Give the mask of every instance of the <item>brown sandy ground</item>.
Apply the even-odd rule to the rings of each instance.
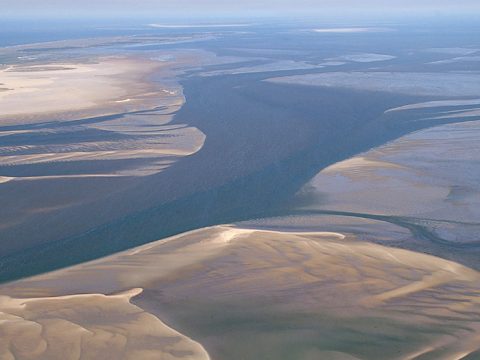
[[[186,51],[150,54],[146,56],[95,56],[85,60],[85,55],[62,60],[62,54],[44,44],[46,48],[37,54],[55,52],[55,58],[48,62],[37,61],[10,65],[0,71],[0,80],[9,90],[0,93],[0,107],[2,111],[0,118],[0,195],[2,199],[0,231],[7,231],[44,214],[52,216],[65,209],[86,204],[112,194],[124,192],[137,184],[137,178],[161,172],[177,161],[200,150],[206,137],[199,129],[183,124],[171,124],[174,114],[184,103],[185,99],[177,78],[181,71],[204,62],[219,62],[211,53]],[[2,249],[4,256],[21,246],[29,247],[28,240],[23,245],[16,243],[6,244]],[[119,116],[90,118],[96,116],[118,114]]]
[[[19,316],[18,322],[0,322],[0,332],[12,334],[25,328],[37,336],[39,346],[27,350],[41,352],[41,341],[57,341],[55,337],[38,338],[38,319],[55,319],[54,324],[70,321],[74,326],[108,328],[110,338],[137,336],[139,329],[153,331],[146,324],[155,323],[159,329],[161,324],[152,313],[201,343],[214,359],[460,359],[479,350],[480,330],[479,273],[461,265],[431,256],[360,241],[351,233],[317,232],[295,233],[220,226],[191,232],[89,263],[4,285],[0,290],[4,296],[1,309],[4,317]],[[93,341],[81,341],[82,359],[92,359],[100,344]],[[12,352],[12,342],[18,348],[27,348],[25,338],[17,336],[3,344],[3,353]],[[135,326],[129,331],[131,318],[116,313],[116,303],[121,308],[141,312],[142,317],[135,317]],[[145,290],[134,300],[143,310],[129,304],[128,299],[135,294],[135,290],[120,295],[106,296],[98,294],[116,294],[136,288]],[[81,330],[69,333],[69,342],[78,344],[78,338],[86,335]],[[138,342],[135,351],[151,350],[151,342]],[[109,309],[105,316],[94,316],[102,305]],[[116,351],[128,351],[119,340],[113,347]],[[74,309],[68,304],[69,300],[77,302]],[[369,227],[383,226],[370,221]],[[196,358],[201,359],[204,354],[200,350]],[[164,349],[155,349],[160,355]]]
[[[321,171],[302,191],[318,197],[321,193],[325,194],[321,204],[317,202],[310,203],[307,207],[345,211],[392,215],[413,216],[473,222],[480,218],[480,187],[478,181],[480,169],[477,165],[480,148],[480,120],[462,123],[444,125],[421,131],[406,136],[380,147],[333,165]]]
[[[361,217],[378,216],[395,223],[402,223],[408,227],[415,229],[420,236],[397,245],[404,248],[425,252],[461,263],[476,269],[480,267],[478,260],[479,255],[478,236],[480,229],[480,196],[478,156],[480,152],[480,120],[438,126],[411,134],[380,147],[333,165],[323,170],[301,189],[297,195],[298,210],[308,213],[315,213],[333,211]]]
[[[39,122],[43,121],[68,120],[125,112],[126,108],[135,109],[140,109],[145,107],[147,101],[153,106],[152,91],[154,87],[143,79],[161,67],[161,63],[140,58],[112,57],[99,58],[89,63],[83,63],[61,62],[32,65],[12,65],[0,71],[0,81],[8,90],[0,93],[0,103],[2,110],[0,126]],[[132,104],[125,105],[130,102],[135,102],[136,106]]]
[[[107,296],[99,294],[86,294],[58,297],[24,299],[0,298],[1,310],[0,317],[1,321],[0,358],[5,359],[137,359],[209,359],[208,355],[200,345],[165,325],[159,319],[130,303],[130,298],[141,293],[141,289],[133,289],[126,292]]]

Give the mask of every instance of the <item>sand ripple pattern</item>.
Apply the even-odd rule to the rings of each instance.
[[[11,298],[6,296],[0,297],[0,358],[4,360],[40,359],[57,360],[92,359],[160,359],[206,360],[210,358],[201,345],[172,329],[153,315],[130,303],[130,299],[140,293],[143,289],[133,289],[114,295],[90,294],[55,297],[20,299]]]
[[[115,345],[127,330],[143,331],[144,340],[160,335],[160,324],[126,301],[127,296],[82,295],[46,300],[42,298],[50,293],[67,294],[81,290],[87,293],[110,292],[141,287],[145,291],[138,303],[148,302],[150,311],[160,316],[168,312],[169,318],[182,319],[182,328],[193,323],[195,338],[204,345],[209,353],[223,354],[219,359],[260,359],[264,358],[293,359],[385,359],[400,360],[428,358],[443,360],[460,359],[469,354],[476,355],[480,349],[480,276],[478,272],[456,263],[420,253],[387,247],[358,240],[354,234],[325,232],[288,232],[220,226],[190,232],[90,263],[20,281],[3,287],[1,292],[25,298],[36,296],[32,301],[4,298],[1,308],[4,313],[39,322],[52,312],[51,304],[57,302],[53,313],[59,324],[81,324],[71,335],[78,342],[86,336],[90,342],[83,340],[85,355],[103,350],[102,345],[86,335],[95,321],[102,322],[101,329],[110,329],[107,337]],[[42,342],[38,342],[28,351],[40,351]],[[3,332],[13,331],[3,322],[0,328]],[[67,302],[79,300],[74,307]],[[139,321],[137,316],[146,316],[146,320]],[[117,344],[113,349],[126,349]],[[32,325],[30,332],[39,331]],[[116,335],[120,322],[122,330]],[[13,342],[5,347],[13,349]],[[97,315],[100,306],[102,317]]]
[[[0,94],[0,105],[3,111],[0,117],[0,166],[9,174],[3,174],[2,181],[67,177],[142,176],[156,173],[164,169],[180,157],[195,153],[202,147],[205,137],[201,130],[181,124],[170,124],[174,114],[185,102],[181,86],[171,79],[173,75],[169,62],[134,58],[106,58],[98,58],[95,64],[50,64],[30,66],[14,66],[0,71],[0,83],[4,82],[8,88]],[[157,83],[146,79],[153,74],[161,75],[162,80]],[[16,171],[13,167],[24,167],[33,165],[28,172]],[[53,163],[64,163],[64,168],[50,169]],[[106,166],[100,161],[107,161],[114,165]]]

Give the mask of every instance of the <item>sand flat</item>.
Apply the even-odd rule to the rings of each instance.
[[[18,166],[44,164],[47,169],[49,164],[59,162],[94,162],[87,168],[94,173],[81,172],[67,175],[90,176],[143,176],[162,171],[173,159],[193,154],[203,146],[205,135],[197,129],[183,124],[170,125],[174,113],[183,106],[185,100],[182,89],[175,78],[183,69],[196,64],[190,51],[169,54],[168,58],[160,59],[136,56],[105,56],[93,57],[87,61],[80,56],[76,63],[70,58],[68,62],[59,60],[37,64],[12,65],[0,70],[0,82],[8,84],[10,89],[0,94],[0,104],[2,111],[0,118],[0,136],[5,137],[6,143],[0,147],[0,166]],[[99,160],[140,160],[135,167],[126,163],[113,171],[103,171],[100,175],[93,164]],[[34,176],[24,176],[32,179],[42,179],[42,171],[36,171]],[[79,126],[74,120],[97,117]],[[9,125],[22,125],[21,130],[10,130]],[[98,117],[101,115],[115,115],[111,117]],[[45,178],[50,175],[46,169]],[[157,80],[150,79],[154,74]],[[26,134],[31,136],[13,136]]]
[[[219,226],[183,234],[92,262],[4,285],[0,289],[0,293],[5,295],[0,306],[3,316],[32,317],[27,320],[32,321],[46,312],[56,319],[52,324],[52,340],[67,320],[70,327],[79,325],[79,330],[69,332],[67,341],[78,344],[79,339],[86,336],[90,341],[81,341],[82,353],[93,354],[104,349],[102,343],[95,341],[108,335],[116,352],[130,350],[113,340],[123,336],[157,336],[159,347],[172,332],[158,319],[167,318],[170,326],[186,330],[212,355],[219,359],[262,358],[268,355],[283,359],[292,354],[297,359],[327,356],[333,352],[334,358],[379,358],[380,354],[393,359],[413,359],[419,354],[430,354],[438,359],[451,359],[460,354],[478,350],[480,303],[478,299],[479,273],[464,266],[432,256],[356,240],[355,234],[324,232],[290,232]],[[191,351],[191,359],[204,359],[208,356],[197,343],[182,337],[175,332],[179,348]],[[31,343],[30,351],[42,351],[42,339]],[[351,336],[361,336],[365,341],[361,347],[350,342]],[[0,330],[15,332],[9,321],[0,323]],[[443,317],[449,317],[449,323],[440,334],[435,329],[443,323]],[[138,359],[148,358],[153,353],[134,350]],[[99,318],[94,314],[105,306],[106,315]],[[99,328],[104,329],[101,336],[88,337]],[[403,348],[399,350],[392,345],[401,338]],[[135,310],[136,320],[124,316]],[[31,324],[31,330],[34,335],[37,325]],[[8,340],[3,349],[12,349]],[[287,349],[301,349],[291,354]],[[237,353],[238,346],[246,350]],[[379,333],[388,334],[385,339]]]
[[[8,77],[8,90],[1,93],[0,106],[4,115],[0,115],[0,171],[1,225],[2,235],[19,230],[25,234],[27,224],[37,222],[40,217],[57,218],[61,213],[82,207],[95,211],[89,204],[120,194],[128,197],[129,191],[146,177],[161,172],[202,148],[206,137],[198,128],[182,123],[172,123],[174,115],[185,103],[182,86],[177,82],[180,73],[204,60],[205,52],[197,59],[195,50],[155,52],[155,56],[138,52],[136,56],[116,55],[125,52],[118,49],[105,51],[100,48],[65,52],[68,42],[47,44],[38,44],[27,47],[38,57],[34,61],[14,58],[13,65],[2,67],[0,77]],[[29,239],[14,241],[4,245],[2,254],[38,243],[28,234]],[[19,56],[27,48],[21,47],[5,50]],[[61,225],[57,234],[46,241],[63,236]],[[77,46],[96,47],[85,40]],[[67,221],[66,227],[77,227],[78,222]],[[46,101],[53,97],[56,101]],[[126,43],[133,39],[125,38]]]
[[[310,183],[305,186],[304,191],[316,191],[328,195],[323,204],[311,203],[309,207],[343,211],[390,215],[413,216],[423,216],[433,219],[451,220],[476,223],[480,214],[478,210],[480,191],[477,180],[480,169],[476,165],[478,161],[478,146],[480,138],[480,121],[443,125],[411,134],[387,144],[331,166],[321,171]]]
[[[471,74],[465,73],[443,73],[425,72],[419,73],[374,71],[367,72],[354,71],[350,72],[334,72],[313,74],[297,75],[272,78],[266,81],[282,84],[292,84],[310,86],[317,86],[335,88],[344,88],[356,90],[371,91],[377,91],[402,94],[424,96],[436,96],[440,97],[451,96],[460,97],[458,96],[473,97],[480,95],[479,75],[473,71]]]
[[[457,99],[455,100],[441,100],[425,102],[406,105],[390,109],[386,111],[386,113],[391,112],[410,110],[427,109],[446,107],[458,107],[472,105],[480,105],[480,99],[467,99],[465,100]]]
[[[340,27],[334,28],[336,27],[332,27],[330,28],[318,28],[311,30],[314,32],[324,34],[322,33],[331,34],[344,34],[365,33],[370,33],[391,31],[393,30],[389,28],[375,27]]]
[[[401,241],[390,242],[387,237],[379,242],[417,251],[420,250],[479,269],[478,260],[479,253],[478,236],[480,229],[480,189],[478,181],[480,177],[479,157],[480,131],[480,122],[476,120],[442,125],[412,133],[389,143],[323,169],[297,193],[298,210],[303,213],[339,212],[359,217],[376,217],[394,223],[400,223],[407,228],[413,230],[415,235]],[[456,111],[445,116],[456,116],[460,119],[467,114],[477,114],[479,110],[465,110],[460,102]],[[433,119],[446,113],[432,107],[429,117]],[[476,104],[466,103],[462,105],[472,107]],[[446,107],[453,103],[440,103]],[[420,116],[412,114],[414,120]]]
[[[379,62],[392,60],[396,58],[396,56],[384,54],[370,53],[354,53],[326,59],[328,61],[344,61],[364,63]]]
[[[125,104],[117,102],[129,97],[135,103],[147,101],[150,96],[145,96],[153,88],[143,79],[149,74],[161,67],[161,63],[139,58],[111,57],[101,57],[89,63],[50,63],[39,65],[12,65],[0,71],[0,81],[7,90],[0,93],[0,105],[2,112],[0,119],[0,125],[6,125],[47,120],[66,120],[89,116],[95,116],[123,112]],[[136,104],[129,104],[133,109]]]
[[[199,344],[169,327],[154,316],[144,311],[130,302],[131,298],[141,293],[142,289],[135,288],[114,295],[84,294],[56,297],[20,299],[4,296],[0,297],[0,326],[2,334],[0,342],[0,359],[46,359],[50,360],[85,359],[167,359],[208,360],[209,356]]]
[[[286,230],[281,218],[276,229],[226,225],[197,230],[84,264],[0,286],[0,315],[5,321],[0,321],[0,347],[6,357],[54,359],[67,353],[89,359],[129,357],[135,359],[161,358],[286,360],[339,359],[458,359],[479,351],[480,274],[464,265],[421,253],[375,244],[380,240],[397,244],[410,240],[413,234],[389,222],[388,228],[376,222],[350,221],[346,216],[336,223],[333,216],[309,230],[299,225]],[[63,213],[65,221],[57,221],[60,234],[82,233],[82,221],[92,227],[111,220],[103,215],[113,213],[122,220],[120,226],[107,228],[125,236],[126,246],[163,226],[161,207],[155,228],[142,219],[116,209],[131,206],[133,211],[144,210],[130,203],[160,204],[153,191],[184,195],[161,181],[161,176],[142,180],[147,192],[123,197],[122,190],[138,181],[118,175],[153,174],[181,157],[199,150],[205,137],[193,128],[170,121],[172,112],[183,104],[182,92],[176,84],[148,92],[149,83],[141,80],[142,96],[124,92],[111,98],[117,119],[83,121],[62,129],[45,126],[37,143],[13,143],[31,136],[10,128],[2,155],[7,166],[36,168],[34,176],[11,177],[0,188],[10,196],[3,227],[16,220],[26,237],[36,238],[33,229],[49,238],[48,227],[58,229],[50,221]],[[361,156],[329,167],[322,173],[341,190],[320,200],[344,200],[333,204],[351,211],[352,198],[361,212],[380,206],[418,211],[413,202],[427,199],[421,206],[440,205],[438,199],[448,199],[454,209],[467,209],[479,176],[468,172],[460,188],[426,166],[429,162],[445,171],[437,155],[446,154],[464,160],[465,147],[432,131],[425,137],[409,139],[387,154]],[[252,131],[279,159],[290,154],[282,152],[287,144],[295,149],[299,137],[273,137],[280,127],[269,131]],[[75,71],[76,61],[25,66],[17,73],[54,74]],[[235,126],[224,138],[226,156],[239,149],[228,144],[236,137],[252,145],[256,137],[243,139]],[[207,177],[197,177],[195,158],[178,178],[191,177],[191,182],[209,185]],[[87,117],[90,111],[109,110],[104,99],[99,108],[80,108],[79,113],[63,114],[66,120]],[[62,211],[94,198],[96,213]],[[113,232],[97,238],[99,244],[123,241]],[[386,59],[382,56],[365,54],[338,62]],[[297,119],[287,133],[312,132]],[[422,150],[441,139],[448,149],[437,146],[433,155]],[[377,202],[376,195],[386,188],[400,190]],[[41,120],[19,114],[18,119],[24,126]],[[412,178],[418,198],[403,196],[402,191],[412,187]],[[117,190],[124,204],[102,196]],[[247,125],[260,125],[254,113],[244,118]],[[25,214],[45,214],[30,226]],[[150,96],[157,103],[160,93],[162,109],[150,109]],[[194,98],[216,93],[203,86]],[[421,156],[405,161],[405,148]],[[473,131],[465,128],[457,133],[464,141]],[[122,73],[113,75],[117,79],[139,80],[132,72],[132,79]],[[278,140],[278,149],[264,140],[269,135]],[[292,61],[277,64],[277,71],[295,65]],[[420,180],[422,171],[432,174],[428,184]],[[71,219],[75,219],[75,231],[63,231]],[[85,161],[97,163],[80,169],[74,165]],[[132,218],[138,226],[138,232],[128,231]],[[42,247],[46,258],[60,260],[52,253]],[[327,188],[310,184],[315,195]],[[129,163],[129,168],[113,168],[114,163]],[[189,203],[175,213],[189,214]],[[282,117],[261,116],[279,124]],[[93,243],[77,241],[82,251]],[[282,109],[290,104],[280,98],[281,106],[268,106]],[[146,165],[130,161],[156,159]],[[393,195],[406,202],[389,203]],[[215,159],[219,149],[207,148]],[[17,204],[18,193],[28,206]],[[376,88],[385,89],[385,76]],[[205,106],[214,111],[217,100]],[[317,202],[310,210],[322,210]],[[396,79],[404,92],[407,85]],[[183,220],[172,216],[172,223]],[[76,140],[62,144],[64,138]],[[130,113],[141,108],[142,114]]]

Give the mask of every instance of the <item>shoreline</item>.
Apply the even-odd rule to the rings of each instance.
[[[295,332],[298,326],[301,332],[303,317],[288,314],[312,313],[313,325],[317,316],[341,317],[343,325],[375,337],[361,319],[366,316],[381,317],[388,324],[397,324],[394,337],[399,336],[400,323],[408,317],[426,316],[430,310],[430,302],[425,302],[415,308],[414,314],[408,316],[404,306],[418,297],[428,299],[430,291],[443,292],[450,287],[449,301],[443,312],[460,326],[473,326],[459,315],[454,315],[458,305],[466,306],[473,290],[480,282],[480,273],[461,265],[432,256],[357,240],[353,233],[337,233],[318,231],[305,231],[286,232],[274,230],[262,230],[223,225],[193,231],[73,267],[2,285],[0,293],[8,295],[12,300],[3,297],[2,311],[8,313],[13,311],[12,303],[36,307],[29,310],[32,320],[48,308],[52,317],[58,316],[50,305],[56,304],[59,318],[77,319],[75,313],[62,311],[73,300],[83,319],[90,317],[91,301],[113,301],[109,307],[112,311],[118,306],[128,306],[122,299],[133,298],[132,305],[146,311],[144,321],[153,321],[152,315],[165,327],[191,341],[192,335],[201,350],[191,360],[217,358],[237,359],[239,356],[220,356],[218,351],[235,339],[235,330],[230,337],[219,328],[209,335],[195,325],[199,322],[210,329],[216,329],[215,320],[219,315],[229,322],[230,314],[245,313],[246,319],[240,321],[238,329],[246,341],[253,341],[242,328],[243,321],[254,321],[247,329],[253,337],[257,332],[256,321],[265,322],[272,310],[272,324],[280,317],[292,318],[292,341],[299,341]],[[468,349],[468,342],[480,329],[475,328],[474,333],[458,344],[431,334],[424,338],[423,348],[426,343],[432,344],[432,351],[442,349],[442,353],[449,354],[457,348]],[[120,329],[130,326],[118,314],[97,320],[98,326],[105,327],[104,321],[110,322]],[[407,342],[404,354],[421,350],[413,340]],[[468,303],[468,312],[480,314],[477,302]],[[339,327],[337,334],[348,337]],[[361,269],[361,279],[357,279],[357,269]],[[421,326],[436,326],[423,321]],[[256,341],[262,342],[262,330]],[[320,326],[315,331],[324,336]],[[211,340],[211,336],[220,340],[227,337],[219,342]],[[163,317],[172,325],[165,325]],[[342,353],[342,346],[335,349]],[[383,311],[389,308],[389,316]],[[264,314],[258,319],[258,311]],[[232,310],[223,311],[224,306]],[[459,335],[452,330],[452,336]]]
[[[289,96],[289,101],[295,102],[298,97],[302,99],[305,111],[301,125],[292,132],[292,117],[273,106],[290,94],[290,88],[258,81],[273,74],[267,73],[242,76],[225,76],[182,79],[185,95],[188,100],[173,119],[171,125],[188,124],[204,133],[208,139],[200,151],[177,162],[165,171],[144,178],[127,196],[111,196],[105,201],[97,201],[93,204],[102,217],[97,216],[82,206],[62,211],[58,217],[37,223],[41,237],[48,240],[49,244],[34,246],[27,251],[4,258],[2,276],[3,281],[47,271],[100,257],[196,228],[278,214],[278,206],[283,205],[311,178],[322,168],[434,123],[415,123],[406,127],[399,120],[387,133],[381,132],[386,122],[392,125],[392,120],[381,117],[385,110],[415,101],[416,98],[394,96],[390,94],[378,95],[374,98],[352,91],[296,87],[297,96]],[[356,122],[355,109],[347,108],[347,114],[336,111],[341,104],[359,101],[369,112],[361,112],[369,122],[362,123],[361,131],[344,133],[343,128],[350,129]],[[81,219],[75,231],[53,232],[58,223],[65,224],[72,218]],[[19,261],[35,262],[36,270],[29,268],[20,274],[10,265]],[[268,106],[250,111],[251,98],[266,97]],[[231,101],[230,105],[211,96],[213,86]],[[341,124],[340,131],[325,133],[324,129],[335,123]],[[13,226],[4,236],[18,239],[18,230]],[[252,152],[244,153],[245,142],[261,156],[252,156]],[[325,105],[319,114],[318,98],[324,98]],[[84,254],[83,245],[90,246],[94,253]],[[63,260],[61,264],[48,262],[53,256]],[[282,125],[272,132],[273,118]],[[348,147],[342,146],[341,140],[350,135]],[[184,212],[183,221],[176,216],[179,210]],[[326,116],[326,123],[317,122],[320,116]],[[267,143],[263,139],[267,133],[272,135]],[[379,98],[386,103],[378,106]],[[289,144],[289,147],[278,148],[282,144]],[[229,168],[232,163],[242,165]],[[124,203],[129,202],[128,210]]]
[[[158,101],[157,85],[152,83],[150,77],[155,73],[162,70],[166,65],[156,61],[138,57],[127,57],[112,56],[108,57],[99,57],[87,63],[81,62],[77,63],[61,61],[32,65],[12,65],[8,68],[0,71],[0,81],[8,90],[0,93],[0,104],[2,111],[0,122],[1,127],[30,124],[49,121],[64,121],[112,115],[156,108]],[[23,102],[21,107],[17,106],[21,97]],[[124,102],[126,98],[131,100]]]
[[[209,355],[199,343],[175,330],[158,318],[132,303],[131,299],[142,293],[143,289],[133,288],[111,295],[105,295],[98,293],[88,293],[51,297],[23,298],[14,298],[7,296],[0,296],[0,327],[4,335],[0,344],[0,357],[27,359],[34,357],[44,357],[53,360],[77,359],[80,355],[86,358],[110,357],[115,356],[141,358],[172,356],[172,359],[210,360]],[[145,346],[143,337],[148,337],[153,343],[149,346]],[[42,329],[41,333],[36,331],[38,326]],[[187,357],[175,354],[189,354]],[[114,339],[125,339],[118,342]]]

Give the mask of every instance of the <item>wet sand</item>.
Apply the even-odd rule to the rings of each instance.
[[[4,352],[15,346],[25,352],[18,359],[28,358],[28,351],[51,355],[50,359],[55,359],[58,353],[41,352],[45,341],[50,345],[47,349],[54,351],[66,343],[74,344],[88,360],[105,350],[103,339],[108,336],[111,351],[132,351],[136,359],[146,359],[168,352],[173,356],[188,353],[191,359],[208,358],[199,345],[188,338],[198,341],[214,359],[262,358],[267,359],[360,358],[377,359],[411,359],[418,358],[453,359],[478,351],[480,304],[477,300],[480,274],[464,266],[431,256],[360,241],[352,233],[318,232],[289,232],[220,226],[190,232],[93,262],[4,285],[0,289],[0,294],[5,294],[0,305],[4,317],[18,316],[16,322],[7,321],[0,324],[1,330],[13,335],[21,327],[29,330],[29,342],[20,337],[2,343]],[[143,341],[146,335],[157,337],[155,350]],[[47,328],[43,339],[36,331],[35,320]],[[188,337],[171,330],[158,319],[165,322]],[[62,324],[72,329],[67,335]],[[102,317],[94,315],[102,308]],[[131,347],[125,347],[123,337]],[[72,331],[79,326],[85,330]]]
[[[265,214],[286,199],[323,166],[360,149],[371,146],[371,141],[384,141],[378,135],[380,131],[360,134],[352,148],[342,149],[337,141],[344,136],[343,131],[324,133],[325,128],[334,129],[338,120],[347,124],[356,122],[356,110],[352,108],[328,118],[337,108],[336,101],[363,101],[363,96],[339,97],[337,92],[324,95],[326,121],[318,123],[319,93],[299,88],[296,97],[291,97],[289,89],[256,80],[272,74],[268,73],[242,76],[194,77],[182,82],[187,101],[168,126],[187,124],[205,134],[206,140],[201,150],[170,165],[133,182],[127,177],[76,179],[50,179],[44,186],[45,192],[35,192],[35,196],[46,195],[51,187],[63,189],[67,180],[76,185],[83,194],[100,194],[88,202],[75,202],[68,190],[62,191],[53,199],[40,198],[38,209],[32,212],[15,211],[19,204],[12,204],[7,213],[2,236],[6,239],[18,239],[10,244],[24,244],[23,248],[10,249],[9,254],[15,255],[1,260],[3,278],[19,275],[7,274],[18,270],[9,264],[26,261],[32,264],[23,275],[67,265],[88,260],[188,230],[247,218],[261,212]],[[120,171],[116,166],[143,168],[138,159],[112,160],[106,159],[92,164],[101,164],[101,170],[91,171],[91,165],[82,161],[54,163],[46,163],[44,176],[68,175],[80,168],[82,174],[114,174]],[[7,177],[38,176],[38,166],[3,167]],[[15,191],[10,185],[15,185],[18,192],[25,193],[25,189],[31,181],[11,181],[2,184],[3,190],[13,202]],[[298,97],[303,99],[301,121],[285,108],[284,99],[288,99],[294,113]],[[364,109],[366,117],[373,118],[387,109],[370,107],[373,100]],[[389,107],[397,106],[404,102],[387,96],[385,100]],[[89,127],[100,121],[106,124],[113,119],[91,119],[86,121]],[[265,104],[254,100],[266,96]],[[179,140],[178,136],[166,139]],[[34,232],[28,231],[34,227],[38,230]],[[111,179],[117,184],[111,187]],[[52,259],[62,259],[60,263]]]
[[[25,234],[30,231],[27,224],[37,217],[50,217],[72,207],[90,204],[115,193],[122,194],[139,182],[138,178],[161,172],[179,160],[200,150],[206,137],[199,129],[182,124],[171,124],[174,114],[185,102],[181,86],[175,80],[179,67],[192,65],[192,53],[187,51],[178,54],[169,61],[154,60],[144,56],[127,56],[91,57],[88,62],[80,55],[77,63],[61,61],[62,55],[56,54],[57,60],[40,63],[39,59],[28,65],[12,65],[3,70],[0,76],[10,89],[2,93],[0,100],[3,116],[0,120],[0,193],[3,205],[0,210],[2,235],[16,227]],[[3,244],[2,257],[38,244],[34,238],[21,240],[17,232],[17,241]],[[61,101],[59,107],[51,98]],[[69,225],[66,223],[56,229]]]
[[[397,245],[412,250],[419,250],[459,262],[478,269],[480,266],[478,261],[479,249],[478,237],[480,212],[480,189],[478,185],[480,170],[477,165],[478,159],[480,128],[480,121],[466,122],[439,126],[408,135],[380,147],[328,167],[315,176],[297,195],[299,204],[298,209],[305,213],[334,212],[352,216],[380,218],[410,228],[418,238]]]
[[[397,50],[385,47],[391,34],[384,32],[341,35],[341,42],[332,47],[324,47],[325,38],[332,35],[288,30],[279,39],[278,33],[251,28],[251,32],[215,33],[189,30],[173,35],[126,37],[26,45],[0,51],[24,66],[40,66],[41,59],[48,59],[53,67],[62,64],[89,64],[105,52],[156,60],[164,66],[149,79],[156,88],[158,108],[62,122],[15,125],[1,128],[4,162],[0,164],[0,176],[10,180],[0,183],[0,195],[8,204],[0,210],[3,220],[1,231],[7,245],[0,263],[0,282],[86,261],[196,228],[288,213],[292,208],[292,196],[323,168],[413,131],[441,123],[458,121],[454,118],[413,120],[403,111],[388,111],[399,107],[439,100],[431,96],[415,96],[387,93],[269,83],[263,80],[287,76],[315,76],[326,71],[368,73],[373,68],[388,68],[383,74],[402,68],[406,75],[419,72],[419,63],[440,60],[447,56],[439,53],[423,53],[423,49],[437,48],[430,39],[415,37],[417,53],[412,56],[410,44]],[[130,97],[118,98],[120,106],[128,106]],[[17,268],[16,263],[29,263],[27,267]],[[417,49],[420,40],[429,44]],[[401,67],[406,58],[408,73]],[[421,68],[422,74],[432,72]]]
[[[390,71],[402,66],[402,54],[372,49],[354,52],[341,48],[336,54],[309,55],[309,61],[281,58],[300,53],[280,51],[274,61],[250,61],[190,51],[155,52],[165,44],[133,44],[175,66],[153,76],[161,106],[102,117],[90,117],[49,124],[19,124],[1,128],[4,148],[0,195],[10,201],[0,212],[5,255],[0,260],[0,281],[34,274],[45,273],[0,286],[0,333],[9,334],[0,340],[0,351],[4,357],[62,359],[67,351],[93,359],[100,357],[223,359],[395,359],[465,359],[478,357],[480,334],[479,274],[476,247],[477,189],[476,152],[469,151],[478,134],[475,124],[451,125],[414,133],[374,150],[369,150],[417,130],[478,117],[476,99],[444,99],[427,67],[442,65],[416,65],[395,74],[396,87],[385,89],[385,77],[392,79]],[[296,76],[334,81],[329,87],[314,87],[262,81],[283,76]],[[451,88],[450,95],[477,95],[478,84],[469,80],[460,90]],[[420,72],[427,84],[411,96],[411,78]],[[446,79],[453,83],[470,75],[448,72]],[[309,52],[315,45],[308,36],[327,36],[315,33],[294,39],[307,41]],[[43,272],[103,256],[107,257],[48,273]],[[358,79],[373,79],[369,89],[358,85]],[[241,41],[253,48],[257,41],[248,35]],[[329,66],[341,66],[343,70],[324,76]],[[116,100],[123,107],[131,103],[130,96]],[[221,37],[205,47],[222,47]],[[372,65],[389,69],[369,74]],[[52,67],[35,72],[70,71]],[[230,225],[212,226],[246,219],[250,221]],[[201,53],[203,61],[190,61]]]
[[[277,83],[311,86],[346,88],[373,92],[378,91],[423,96],[452,97],[478,97],[480,94],[479,77],[476,72],[466,73],[449,73],[427,72],[423,73],[391,72],[372,71],[370,72],[332,72],[320,74],[312,74],[272,78],[267,81]],[[366,55],[366,59],[370,58]]]
[[[0,105],[2,112],[0,119],[0,126],[24,124],[49,121],[66,121],[82,118],[113,114],[152,107],[156,104],[152,98],[153,87],[144,79],[150,74],[162,67],[161,63],[140,58],[105,57],[94,59],[89,63],[72,63],[64,62],[30,65],[12,65],[0,70],[0,81],[7,90],[0,93]]]
[[[208,360],[209,356],[199,344],[170,328],[157,318],[131,303],[131,298],[141,293],[142,289],[131,289],[131,290],[112,295],[92,294],[83,294],[55,297],[20,299],[4,296],[0,297],[0,316],[2,336],[0,343],[0,358],[5,359],[43,359],[47,360],[64,359],[157,359],[162,358],[169,359]]]
[[[272,76],[272,73],[209,77],[191,77],[181,80],[187,102],[178,112],[170,125],[188,124],[204,133],[207,139],[200,151],[151,176],[145,177],[128,188],[128,193],[113,193],[87,204],[80,204],[63,209],[54,216],[37,211],[28,221],[28,226],[12,223],[3,233],[6,238],[22,239],[22,243],[31,245],[31,249],[2,260],[3,273],[6,279],[26,275],[91,259],[196,228],[288,212],[291,208],[291,197],[322,168],[412,131],[437,124],[439,120],[414,121],[400,113],[388,114],[387,110],[408,104],[421,102],[421,98],[384,94],[359,93],[346,90],[287,86],[258,81]],[[13,264],[21,260],[33,265],[20,274]],[[38,230],[35,234],[27,231],[32,225]],[[76,218],[74,224],[67,219]],[[51,259],[63,259],[59,263]]]

